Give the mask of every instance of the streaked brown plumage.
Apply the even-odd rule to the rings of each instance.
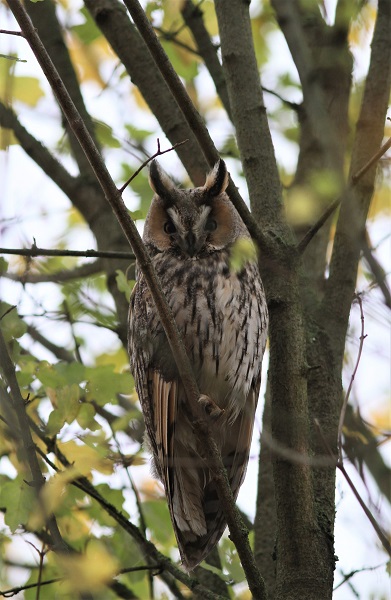
[[[155,194],[146,220],[143,238],[184,341],[200,391],[226,411],[216,424],[215,437],[220,449],[235,499],[247,469],[255,411],[260,387],[261,363],[266,341],[268,316],[263,288],[255,258],[245,260],[237,272],[230,267],[230,255],[235,242],[241,238],[250,239],[248,231],[225,193],[228,177],[224,162],[219,160],[203,187],[187,190],[179,190],[154,160],[150,168],[150,182]],[[213,481],[200,455],[195,434],[184,408],[186,397],[164,332],[144,278],[140,272],[131,300],[129,323],[129,351],[132,369],[146,424],[146,443],[153,457],[154,471],[164,485],[172,521],[183,563],[187,569],[192,569],[206,557],[220,538],[226,526]]]

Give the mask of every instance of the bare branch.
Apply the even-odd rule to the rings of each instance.
[[[158,149],[155,153],[141,164],[141,165],[132,175],[118,191],[122,194],[123,192],[130,183],[142,170],[148,164],[156,157],[172,151],[182,145],[188,142],[190,140],[184,140],[175,144],[170,148],[166,150],[160,150],[160,142],[157,138],[157,145]]]
[[[314,419],[314,422],[318,431],[325,448],[333,459],[336,461],[337,468],[341,471],[353,493],[378,536],[385,550],[391,558],[391,545],[387,537],[384,533],[361,497],[357,489],[350,478],[342,461],[337,457],[336,457],[323,433],[321,426],[318,419]]]
[[[387,283],[387,277],[385,272],[382,266],[379,262],[375,256],[371,247],[370,246],[370,242],[368,232],[366,232],[365,238],[363,244],[363,256],[369,267],[376,283],[380,289],[383,294],[385,305],[391,310],[391,293],[389,287]]]
[[[375,164],[379,161],[382,156],[387,152],[387,150],[391,148],[391,136],[384,145],[380,148],[378,152],[376,152],[368,162],[354,174],[352,176],[352,182],[355,183]]]
[[[213,43],[204,24],[203,15],[200,4],[195,5],[191,0],[186,0],[183,4],[181,10],[182,16],[196,43],[198,51],[202,58],[213,80],[217,92],[226,111],[228,116],[232,120],[230,105],[225,78],[223,70],[217,55],[217,48]]]
[[[0,254],[7,254],[25,256],[31,257],[46,256],[72,257],[99,258],[120,259],[135,260],[135,256],[134,253],[128,252],[107,251],[85,250],[81,251],[58,249],[46,249],[37,247],[34,242],[30,248],[17,249],[5,248],[0,248]]]
[[[299,254],[303,253],[309,243],[324,224],[342,202],[342,196],[332,202],[319,219],[307,232],[297,246]],[[381,148],[379,151],[374,154],[368,162],[351,177],[352,186],[358,182],[372,166],[378,162],[391,146],[391,137]]]
[[[14,31],[10,30],[0,29],[0,34],[4,34],[13,35],[17,36],[24,37],[24,34],[20,31]]]
[[[101,260],[98,260],[93,263],[89,263],[81,265],[73,269],[63,270],[53,273],[29,273],[29,272],[20,274],[10,273],[3,273],[2,276],[7,279],[20,282],[24,284],[29,283],[35,284],[38,283],[59,283],[92,276],[102,272],[104,268]]]
[[[365,323],[362,302],[360,294],[356,294],[356,299],[359,305],[360,310],[361,326],[360,343],[357,357],[356,362],[349,384],[348,389],[343,402],[341,409],[338,427],[338,459],[342,464],[342,449],[343,451],[342,442],[342,432],[344,424],[347,406],[352,388],[353,384],[361,359],[364,341],[366,337],[364,330]]]
[[[27,332],[33,340],[40,344],[48,350],[55,356],[60,360],[67,362],[72,362],[74,359],[74,355],[63,347],[58,346],[49,340],[40,333],[36,328],[31,325],[28,325]]]

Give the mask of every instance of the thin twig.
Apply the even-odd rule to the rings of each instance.
[[[0,248],[0,254],[15,255],[33,257],[43,256],[74,257],[97,258],[124,259],[135,260],[135,255],[131,252],[105,251],[87,250],[82,251],[58,249],[46,249],[37,247],[34,243],[30,248]]]
[[[343,460],[342,451],[343,453],[342,436],[342,431],[343,429],[347,406],[352,388],[353,384],[361,359],[364,341],[367,336],[366,336],[364,331],[365,323],[363,308],[360,294],[356,294],[356,299],[359,305],[360,310],[361,326],[360,342],[359,347],[356,363],[350,380],[347,392],[344,399],[340,413],[339,423],[338,428],[338,461],[342,464]]]
[[[10,30],[0,29],[0,34],[5,34],[18,36],[23,37],[25,37],[23,33],[20,31],[16,31]]]
[[[168,149],[162,151],[160,148],[160,142],[157,138],[157,149],[156,153],[151,156],[141,164],[141,165],[132,175],[118,191],[119,191],[121,195],[128,185],[129,185],[148,163],[149,163],[156,157],[172,151],[178,147],[190,141],[187,139],[177,143]]]
[[[330,216],[331,216],[341,203],[342,198],[340,197],[329,205],[321,216],[315,224],[311,226],[297,246],[297,250],[299,254],[302,254],[310,242],[316,234],[321,228]]]
[[[384,145],[380,148],[378,152],[375,153],[369,161],[352,176],[352,180],[353,184],[357,182],[375,163],[379,161],[382,156],[384,155],[387,150],[391,148],[391,136]]]
[[[337,467],[344,476],[348,484],[360,505],[377,534],[384,548],[391,558],[391,546],[386,535],[384,533],[363,500],[348,474],[343,463],[334,453],[325,437],[319,421],[318,419],[314,419],[315,426],[316,426],[323,444],[330,455],[335,461]]]
[[[337,200],[333,201],[321,216],[317,222],[313,225],[309,229],[297,246],[297,250],[299,254],[303,253],[309,243],[320,229],[341,203],[343,198],[341,195]],[[391,146],[391,138],[389,138],[387,142],[381,147],[379,151],[375,153],[369,161],[351,177],[351,185],[355,185],[359,180],[385,153]]]
[[[371,523],[377,534],[379,539],[388,555],[391,557],[391,545],[387,537],[384,533],[361,497],[355,486],[349,476],[346,470],[344,465],[339,462],[338,461],[337,466],[344,476],[348,484],[351,489],[364,512]]]

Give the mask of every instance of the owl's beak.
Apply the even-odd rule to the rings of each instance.
[[[197,250],[196,245],[196,237],[192,231],[190,231],[185,237],[185,249],[187,253],[190,257],[193,257],[196,253]]]

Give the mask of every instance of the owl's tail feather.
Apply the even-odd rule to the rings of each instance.
[[[177,529],[190,539],[195,540],[200,536],[206,535],[207,530],[202,503],[202,496],[201,487],[199,479],[199,469],[193,468],[176,467],[172,493],[172,505],[173,519],[176,525]]]
[[[205,534],[198,536],[188,535],[186,531],[181,530],[177,532],[178,544],[181,554],[183,566],[188,570],[194,569],[211,551],[218,542],[226,526],[226,522],[225,517],[221,510],[221,505],[215,488],[212,482],[205,488],[204,500],[202,509],[205,518],[206,526],[206,530]]]

